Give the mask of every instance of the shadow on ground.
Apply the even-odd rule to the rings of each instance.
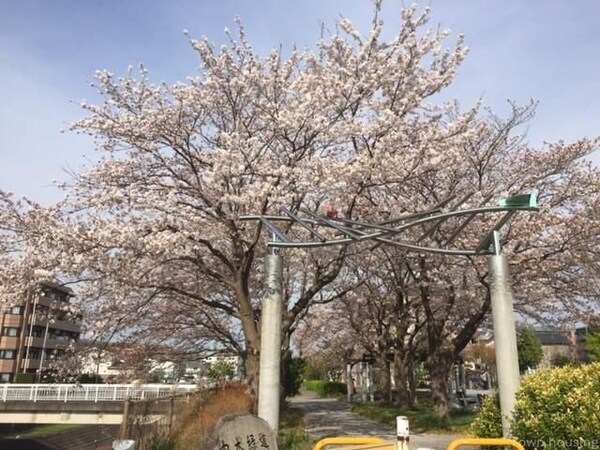
[[[316,394],[308,391],[302,391],[300,395],[290,399],[291,406],[305,410],[305,425],[308,433],[315,439],[322,439],[327,437],[348,436],[372,436],[396,442],[396,430],[353,413],[350,404],[343,400],[318,398]],[[443,450],[454,440],[465,436],[455,435],[429,434],[410,434],[410,447],[414,449],[419,448],[425,448]]]

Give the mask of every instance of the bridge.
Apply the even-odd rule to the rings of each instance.
[[[0,387],[0,423],[25,423],[38,424],[59,423],[82,424],[120,424],[122,420],[125,400],[148,400],[192,393],[198,389],[196,385],[135,384],[6,384]]]

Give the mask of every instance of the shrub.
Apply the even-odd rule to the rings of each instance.
[[[318,386],[324,381],[318,380],[306,380],[304,383],[305,388],[309,391],[318,392]]]
[[[298,394],[302,384],[302,380],[306,364],[305,360],[301,358],[293,357],[289,351],[283,361],[285,365],[284,372],[284,378],[283,382],[284,394],[286,398],[294,396]]]
[[[347,386],[345,383],[334,381],[327,381],[322,383],[318,392],[322,396],[326,397],[331,396],[346,395],[347,391]]]
[[[220,418],[229,414],[246,413],[252,413],[253,399],[247,386],[240,384],[233,384],[208,391],[187,406],[185,410],[180,412],[182,419],[173,435],[176,449],[187,449],[196,448],[210,429],[215,426]]]
[[[522,385],[517,395],[517,400],[512,422],[512,433],[527,449],[542,448],[546,450],[563,449],[571,446],[585,449],[594,443],[600,443],[600,416],[597,411],[600,400],[600,363],[576,367],[570,366],[537,372],[523,378]],[[480,415],[473,425],[471,431],[479,437],[497,437],[501,435],[500,416],[497,403],[491,400],[484,402]]]
[[[578,365],[578,362],[574,360],[574,357],[570,355],[562,354],[558,354],[553,357],[551,362],[553,367],[562,367],[570,365]]]
[[[322,397],[337,396],[342,395],[346,395],[347,391],[347,386],[345,383],[334,381],[309,380],[305,382],[305,386],[307,390],[316,392]]]
[[[212,381],[218,384],[220,384],[232,379],[235,374],[235,369],[234,365],[230,362],[219,360],[209,366],[206,372],[207,377]]]
[[[522,328],[518,331],[517,338],[519,368],[522,373],[529,368],[537,367],[541,361],[543,357],[542,344],[532,328]]]
[[[502,436],[501,414],[499,404],[499,397],[498,393],[493,394],[483,400],[479,414],[472,423],[470,429],[471,433],[478,437],[498,437]]]

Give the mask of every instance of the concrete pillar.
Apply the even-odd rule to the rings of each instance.
[[[273,254],[265,256],[266,290],[262,305],[261,326],[261,343],[259,377],[258,416],[266,421],[273,430],[277,433],[279,422],[280,392],[281,337],[282,307],[282,259],[280,255]]]
[[[505,256],[497,254],[489,257],[491,303],[493,324],[498,382],[502,420],[503,437],[510,437],[510,419],[514,410],[516,395],[520,382],[516,334],[515,319],[513,308],[513,299],[510,287],[508,264]]]

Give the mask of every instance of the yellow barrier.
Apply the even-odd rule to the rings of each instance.
[[[371,437],[335,437],[333,438],[326,438],[319,441],[314,448],[314,450],[322,450],[329,446],[346,447],[344,450],[376,450],[397,450],[397,442],[385,441],[379,438]],[[523,446],[515,440],[503,438],[464,438],[453,441],[447,448],[447,450],[454,450],[464,446],[488,446],[511,447],[517,450],[525,450]]]
[[[382,444],[386,444],[384,440],[374,437],[346,437],[342,437],[326,438],[318,441],[313,450],[322,450],[328,446],[350,446],[354,447],[372,445]],[[370,448],[384,448],[382,447],[360,447],[365,449]],[[390,444],[390,449],[395,449],[394,444]]]
[[[512,447],[517,450],[525,450],[523,446],[518,442],[512,439],[500,438],[491,439],[487,438],[465,438],[453,441],[447,448],[447,450],[455,450],[462,446],[491,446]]]

